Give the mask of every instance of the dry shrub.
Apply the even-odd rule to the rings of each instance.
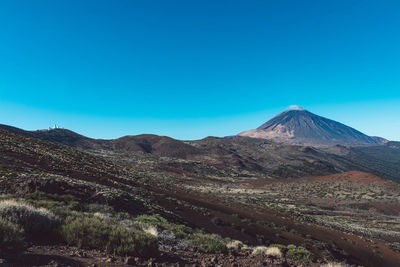
[[[268,248],[265,246],[258,246],[254,248],[252,252],[252,255],[265,255]]]
[[[265,254],[268,256],[277,258],[281,258],[282,257],[282,253],[280,249],[277,247],[268,247]]]
[[[50,212],[46,209],[42,208],[36,208],[28,204],[22,202],[18,202],[13,200],[6,200],[0,202],[0,218],[4,219],[20,226],[24,229],[27,240],[34,241],[44,242],[52,238],[57,228],[59,222],[55,215]],[[43,238],[46,237],[46,240]]]
[[[158,236],[158,231],[156,227],[151,225],[146,225],[148,226],[143,226],[142,229],[145,233],[149,234],[157,238]]]
[[[241,249],[245,246],[242,241],[236,240],[233,240],[229,241],[226,245],[228,249],[233,249],[237,250]]]

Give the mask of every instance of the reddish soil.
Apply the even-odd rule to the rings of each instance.
[[[277,211],[271,209],[250,207],[232,202],[228,203],[224,202],[220,199],[198,194],[188,194],[178,190],[174,192],[163,190],[157,190],[168,196],[181,200],[177,202],[163,198],[156,199],[157,204],[174,211],[177,214],[182,217],[193,226],[212,232],[219,234],[224,237],[229,237],[253,244],[257,244],[259,241],[256,237],[262,237],[261,244],[272,243],[304,245],[315,254],[318,259],[324,260],[324,251],[329,250],[335,257],[345,259],[351,263],[366,266],[399,266],[400,259],[400,255],[389,249],[381,243],[366,242],[355,236],[315,225],[300,223],[289,217]],[[187,205],[183,205],[182,201],[190,204],[194,206],[205,208],[208,212],[207,216]],[[219,224],[213,223],[213,218],[219,218]],[[316,247],[315,242],[324,244],[323,247]]]
[[[368,185],[372,183],[376,183],[384,185],[388,185],[388,182],[376,175],[369,173],[358,171],[351,171],[347,172],[329,175],[323,176],[318,176],[299,178],[274,179],[265,179],[265,178],[247,182],[245,183],[241,183],[242,186],[253,188],[261,188],[267,185],[277,183],[282,183],[305,182],[346,182],[363,185]]]
[[[379,202],[370,202],[368,203],[350,204],[350,207],[357,208],[357,209],[373,211],[387,215],[398,216],[400,216],[400,203],[395,203],[397,202],[392,203],[384,202],[385,203]]]
[[[310,177],[300,179],[303,180],[311,182],[319,182],[317,181],[326,182],[347,182],[366,185],[373,183],[385,184],[388,182],[376,175],[369,173],[357,171],[351,171],[349,172],[348,172],[336,174],[324,176]]]

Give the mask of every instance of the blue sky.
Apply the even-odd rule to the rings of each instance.
[[[129,134],[153,133],[183,139],[196,139],[211,135],[216,136],[230,135],[258,126],[290,105],[298,104],[313,112],[342,122],[371,135],[377,135],[400,141],[400,3],[396,1],[271,1],[185,1],[43,1],[5,1],[0,1],[0,122],[27,129],[45,128],[56,122],[62,126],[92,137],[113,138]]]

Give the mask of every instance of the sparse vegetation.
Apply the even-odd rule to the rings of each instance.
[[[15,134],[8,134],[0,130],[0,148],[3,152],[0,158],[0,191],[8,195],[0,196],[0,200],[14,198],[18,202],[46,212],[57,218],[58,224],[46,230],[60,234],[55,246],[36,246],[41,243],[29,239],[25,244],[45,250],[54,247],[60,253],[59,245],[70,244],[66,248],[75,253],[91,253],[89,248],[94,248],[93,252],[101,253],[102,260],[109,258],[122,264],[126,255],[137,255],[140,259],[157,255],[157,242],[162,253],[168,257],[193,257],[197,264],[203,260],[210,262],[215,256],[215,264],[227,264],[228,255],[210,255],[210,253],[223,253],[228,247],[242,266],[257,266],[262,258],[269,257],[268,261],[280,263],[279,257],[291,258],[288,264],[308,264],[314,257],[305,247],[318,252],[318,263],[323,259],[335,260],[336,253],[346,256],[348,246],[359,247],[361,242],[347,240],[346,246],[323,236],[326,227],[337,229],[339,239],[342,231],[373,237],[381,241],[388,235],[393,241],[399,232],[397,220],[398,214],[399,188],[397,184],[384,185],[378,181],[367,185],[350,182],[346,173],[341,174],[343,179],[328,179],[318,176],[312,181],[303,178],[283,180],[275,179],[282,177],[300,177],[313,174],[326,174],[332,171],[313,164],[322,155],[328,165],[333,158],[317,149],[310,154],[301,152],[301,148],[292,147],[254,140],[206,138],[200,141],[187,141],[188,154],[170,156],[172,150],[181,148],[162,148],[162,152],[138,153],[130,151],[98,150],[98,142],[88,153],[65,146],[61,146]],[[231,233],[232,238],[243,240],[250,246],[275,242],[301,242],[302,246],[271,245],[263,249],[262,256],[247,257],[251,248],[239,241],[226,238]],[[384,248],[371,246],[368,262],[391,261],[386,258]],[[278,166],[270,156],[275,154],[278,148],[285,161]],[[324,225],[318,229],[321,238],[314,238],[313,224]],[[394,242],[385,242],[393,250],[398,252],[398,244]],[[225,240],[216,235],[204,234],[217,230],[224,236]],[[257,208],[254,216],[245,209]],[[365,263],[365,258],[357,256],[357,262]],[[258,168],[253,168],[256,161],[260,162]],[[20,229],[24,228],[14,223],[10,223]],[[200,227],[192,229],[186,225]],[[267,208],[280,211],[275,213]],[[197,157],[190,156],[193,151]],[[348,165],[342,165],[344,171]],[[160,139],[168,144],[168,140]],[[51,235],[45,234],[46,239]]]

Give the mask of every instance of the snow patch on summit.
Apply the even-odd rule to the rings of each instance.
[[[290,105],[288,108],[288,110],[306,110],[300,106],[296,105]]]

